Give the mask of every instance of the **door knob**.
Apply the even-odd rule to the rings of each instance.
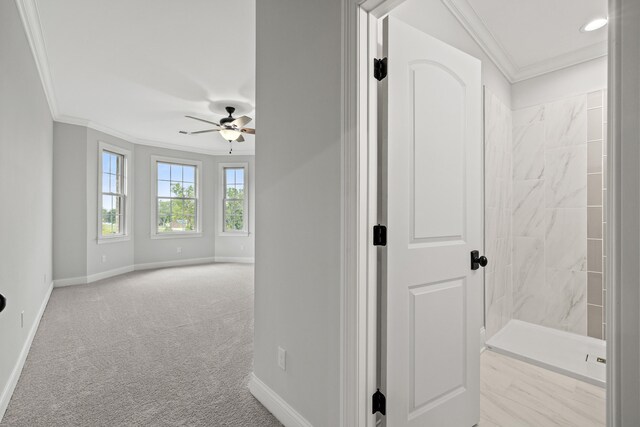
[[[488,263],[488,259],[484,256],[480,256],[478,250],[474,250],[472,251],[471,252],[471,270],[475,270],[479,269],[480,265],[482,267],[486,267]]]
[[[6,299],[1,293],[0,296],[0,312],[1,312],[5,309],[6,305]]]

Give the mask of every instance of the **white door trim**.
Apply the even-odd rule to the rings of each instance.
[[[375,116],[377,111],[368,107],[375,101],[370,99],[372,81],[369,60],[376,45],[369,33],[371,24],[405,0],[343,0],[342,33],[343,46],[342,57],[342,192],[342,208],[341,325],[340,376],[341,383],[340,416],[342,426],[357,427],[375,427],[375,416],[371,414],[371,397],[376,387],[376,292],[369,292],[376,283],[376,255],[371,244],[371,228],[376,218],[377,173]]]
[[[377,177],[374,166],[378,163],[373,143],[377,138],[374,112],[368,107],[375,104],[375,99],[370,99],[370,74],[369,53],[376,45],[369,37],[370,25],[405,0],[343,0],[343,74],[342,193],[342,252],[341,351],[341,421],[343,426],[375,427],[375,418],[371,414],[371,395],[375,391],[376,369],[375,331],[377,302],[374,290],[376,285],[376,259],[369,235],[376,216],[375,200]],[[622,272],[620,262],[622,248],[620,244],[622,225],[620,221],[622,210],[620,191],[623,177],[619,173],[621,162],[621,137],[619,129],[621,122],[620,100],[622,93],[620,39],[621,31],[616,15],[626,0],[609,0],[609,118],[608,186],[608,213],[607,232],[609,243],[606,249],[610,267],[607,273],[608,292],[607,305],[607,426],[619,427],[627,412],[632,416],[637,407],[622,407],[622,372],[635,378],[640,376],[639,368],[623,365],[620,360],[622,349],[619,337],[623,326],[619,311],[623,291],[619,283]],[[626,332],[633,332],[636,340],[640,337],[640,325],[625,324]],[[626,185],[637,185],[633,178],[624,176]],[[637,212],[629,211],[631,219],[638,226]],[[633,354],[633,360],[638,360],[639,354]]]
[[[638,258],[640,254],[640,195],[637,190],[640,179],[638,164],[640,157],[640,127],[638,120],[640,116],[640,80],[637,75],[640,70],[639,29],[636,21],[640,15],[640,4],[634,0],[609,0],[609,9],[608,131],[607,222],[607,271],[606,275],[607,287],[607,426],[614,427],[637,425],[640,420],[640,408],[637,403],[640,392],[640,323],[639,306],[640,300]]]

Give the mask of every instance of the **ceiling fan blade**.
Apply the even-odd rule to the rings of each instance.
[[[219,129],[210,129],[212,130],[207,130],[191,132],[190,134],[199,134],[213,132],[218,132],[221,130]]]
[[[249,128],[243,128],[242,127],[241,132],[249,134],[255,135],[255,129]]]
[[[243,136],[241,134],[236,140],[236,142],[244,142],[245,140]]]
[[[242,127],[247,124],[252,120],[250,117],[246,116],[241,116],[230,123],[238,127]]]
[[[203,119],[188,115],[184,116],[188,118],[189,118],[203,122],[210,124],[217,125],[215,126],[220,126],[219,124],[214,122]]]
[[[179,131],[180,134],[189,135],[206,133],[213,132],[217,132],[220,130],[218,129],[213,129],[209,130],[197,131],[191,132],[183,131]]]

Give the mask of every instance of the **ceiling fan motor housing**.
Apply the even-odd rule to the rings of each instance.
[[[235,108],[233,107],[228,106],[225,108],[229,115],[230,116],[221,119],[220,122],[221,125],[225,125],[226,124],[234,121],[235,120],[232,116],[235,111]]]

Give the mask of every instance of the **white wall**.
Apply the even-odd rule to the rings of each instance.
[[[11,1],[0,1],[0,180],[1,184],[0,221],[0,292],[7,298],[7,307],[0,315],[0,419],[4,413],[22,361],[31,337],[30,332],[38,320],[38,315],[47,296],[52,275],[52,120],[40,80],[15,2]],[[24,326],[20,321],[21,312],[24,312]]]
[[[533,78],[516,83],[512,87],[511,105],[513,110],[524,108],[555,101],[573,96],[581,95],[602,89],[607,87],[607,58],[603,57]]]
[[[260,113],[259,139],[256,143],[256,252],[254,374],[315,427],[339,426],[340,389],[339,384],[340,315],[341,181],[341,19],[342,1],[257,0],[257,109]],[[287,350],[287,368],[284,372],[277,365],[277,346]]]
[[[511,108],[511,85],[502,73],[490,59],[445,5],[439,0],[406,0],[391,12],[392,15],[440,40],[481,60],[482,64],[482,82],[497,98]]]

